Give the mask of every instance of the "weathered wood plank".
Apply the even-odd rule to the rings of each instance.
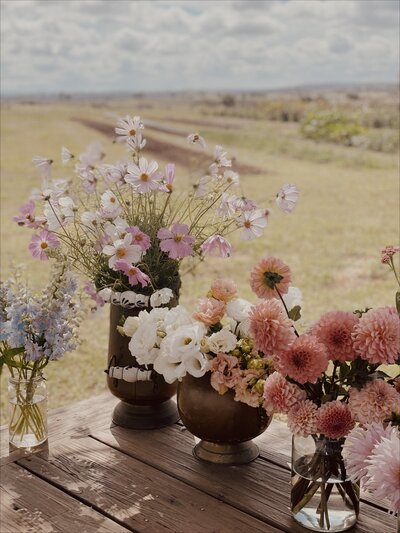
[[[106,394],[93,398],[85,400],[50,411],[48,415],[49,435],[50,442],[54,442],[67,436],[74,438],[80,435],[88,435],[92,429],[106,427],[111,424],[111,415],[114,407],[118,400],[110,394]],[[1,465],[10,463],[32,452],[25,452],[21,450],[10,450],[8,442],[8,432],[7,425],[1,429],[0,436],[1,440],[0,461]]]
[[[268,461],[259,459],[248,465],[229,467],[204,463],[195,459],[191,454],[195,439],[187,430],[183,431],[176,425],[154,432],[132,431],[117,427],[93,433],[93,437],[178,479],[253,516],[289,533],[304,533],[304,529],[297,525],[291,517],[289,508],[290,478],[290,471]],[[385,512],[362,503],[359,524],[350,531],[361,533],[394,533],[395,520]]]
[[[1,506],[1,533],[65,533],[69,532],[90,533],[127,533],[131,531],[81,503],[68,495],[16,465],[10,464],[1,469],[1,496],[0,500]]]
[[[52,445],[48,455],[41,453],[22,459],[18,463],[41,477],[60,487],[87,504],[106,513],[125,525],[141,533],[233,533],[265,533],[265,524],[259,520],[179,480],[156,469],[110,447],[92,438],[60,441]],[[270,527],[270,533],[281,533],[281,529]],[[147,432],[148,436],[157,432]]]

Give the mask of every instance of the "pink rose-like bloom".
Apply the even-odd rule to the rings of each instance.
[[[368,468],[368,476],[364,484],[365,488],[373,493],[374,497],[380,499],[387,498],[389,501],[389,512],[394,513],[400,513],[400,435],[398,427],[392,427],[389,436],[382,436],[381,440],[375,447],[371,455],[367,460]]]
[[[220,352],[210,363],[211,379],[211,385],[221,395],[227,392],[227,390],[234,387],[239,381],[241,377],[240,370],[238,366],[238,358]]]
[[[294,435],[305,437],[317,433],[318,409],[317,405],[307,399],[292,407],[292,408],[288,413],[287,423],[290,430]]]
[[[381,260],[382,264],[389,263],[394,254],[400,252],[400,248],[398,247],[390,246],[386,246],[381,252]]]
[[[264,355],[269,356],[277,355],[296,339],[293,327],[293,321],[286,316],[280,303],[276,299],[267,300],[257,305],[252,307],[249,317],[250,319],[250,334],[254,340],[256,349],[260,350]]]
[[[229,242],[220,235],[212,235],[205,240],[201,247],[202,253],[212,256],[217,256],[225,258],[230,256],[232,248]]]
[[[280,209],[287,213],[292,212],[298,200],[299,196],[299,191],[295,184],[284,184],[277,194],[276,202]]]
[[[327,438],[336,439],[340,439],[346,436],[351,430],[356,425],[348,405],[337,400],[323,404],[318,411],[318,422],[317,420],[318,431],[325,435]]]
[[[400,395],[394,387],[382,379],[376,379],[369,382],[360,390],[354,388],[350,388],[349,395],[349,407],[356,421],[364,424],[374,422],[383,422],[386,418],[390,417],[392,412],[400,412]]]
[[[252,407],[259,407],[261,398],[259,393],[253,390],[250,385],[253,380],[258,380],[260,377],[260,371],[255,369],[245,369],[241,374],[241,378],[235,386],[235,395],[234,400],[239,401],[248,405]]]
[[[199,321],[208,326],[214,325],[220,322],[223,317],[225,313],[226,307],[225,303],[214,298],[207,298],[205,299],[201,299],[198,304],[197,309],[193,315],[194,319]]]
[[[271,256],[263,259],[251,270],[250,277],[250,284],[253,291],[258,297],[263,299],[280,298],[275,287],[278,289],[281,294],[285,294],[288,292],[291,280],[291,273],[289,268],[284,262],[277,258]]]
[[[357,316],[351,312],[339,311],[332,311],[322,315],[312,328],[312,335],[316,337],[318,341],[324,344],[329,354],[330,359],[341,361],[341,362],[354,360],[357,356],[354,349],[353,344],[352,334],[355,326],[359,320]]]
[[[325,346],[317,341],[315,338],[309,335],[302,335],[294,340],[294,342],[284,351],[280,352],[274,364],[278,371],[289,376],[296,381],[302,384],[307,382],[316,383],[317,380],[327,368],[328,364],[328,355]]]
[[[46,220],[44,217],[35,217],[34,210],[35,212],[35,204],[32,200],[23,205],[19,209],[19,215],[14,216],[13,219],[19,226],[26,226],[33,229],[36,229],[45,224]]]
[[[125,230],[132,235],[132,244],[134,244],[140,246],[143,252],[147,251],[151,246],[151,241],[149,236],[140,230],[138,226],[133,226],[135,227],[130,227]]]
[[[366,461],[372,453],[376,444],[380,442],[381,438],[389,436],[392,426],[388,425],[386,428],[380,423],[373,422],[362,427],[359,426],[352,429],[346,439],[343,449],[343,455],[346,467],[346,471],[352,481],[357,481],[365,477],[368,473],[368,466]]]
[[[237,292],[237,286],[233,280],[227,279],[222,279],[220,278],[215,280],[211,286],[208,296],[224,302],[226,303],[234,298]]]
[[[191,255],[193,250],[193,245],[195,242],[195,237],[189,235],[189,227],[184,224],[174,224],[170,231],[166,228],[162,228],[158,231],[157,236],[160,241],[160,249],[164,252],[168,254],[169,258],[174,259],[180,259]]]
[[[47,230],[43,230],[39,235],[33,235],[31,242],[28,247],[33,257],[37,258],[41,260],[48,260],[48,257],[46,253],[46,250],[57,247],[61,244],[58,238]]]
[[[128,263],[124,261],[119,260],[115,262],[114,267],[125,274],[128,278],[129,284],[133,286],[139,284],[143,287],[147,286],[150,282],[150,278],[137,267]]]
[[[263,394],[264,400],[264,407],[268,414],[281,413],[287,414],[290,409],[306,399],[306,392],[298,387],[298,386],[287,381],[283,375],[278,372],[273,372],[265,381]]]
[[[362,315],[352,334],[354,342],[354,347],[358,355],[363,359],[371,363],[394,364],[399,355],[400,341],[400,318],[395,308],[387,306],[385,307],[373,309]]]

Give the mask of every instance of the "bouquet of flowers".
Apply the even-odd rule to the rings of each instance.
[[[161,171],[156,161],[148,160],[142,154],[146,141],[143,136],[144,126],[139,116],[119,119],[116,130],[117,140],[125,144],[129,157],[113,164],[105,163],[103,150],[98,143],[92,143],[77,159],[72,180],[61,179],[50,181],[52,160],[36,156],[32,161],[45,177],[42,188],[33,191],[29,202],[20,208],[20,212],[14,219],[18,224],[36,230],[29,248],[33,256],[41,260],[54,256],[67,256],[72,265],[95,285],[86,287],[101,306],[102,300],[123,304],[127,307],[146,307],[151,304],[150,296],[157,292],[155,300],[165,303],[170,293],[157,293],[168,288],[176,295],[179,289],[179,268],[183,258],[202,259],[207,255],[230,256],[232,246],[226,238],[232,231],[240,229],[242,239],[248,240],[261,236],[267,224],[269,210],[261,208],[242,194],[232,194],[231,188],[240,189],[240,176],[231,169],[232,163],[221,146],[216,146],[213,159],[207,170],[199,172],[195,181],[186,192],[179,192],[175,179],[175,166],[171,162]],[[286,184],[277,193],[276,202],[283,211],[290,212],[294,208],[299,194],[295,185]],[[206,141],[197,134],[190,134],[187,142],[203,149]],[[70,151],[62,148],[62,163],[69,164],[74,157]],[[100,290],[100,299],[96,294]]]
[[[11,376],[12,392],[9,430],[10,434],[10,441],[18,447],[43,442],[47,437],[46,414],[46,399],[39,390],[43,371],[49,362],[60,359],[65,353],[75,349],[77,341],[77,331],[79,320],[80,304],[73,299],[77,289],[76,279],[67,271],[65,264],[56,263],[51,281],[41,294],[37,295],[31,292],[23,281],[18,271],[15,277],[0,285],[0,322],[1,326],[0,343],[0,373],[5,364],[8,368]]]
[[[294,517],[302,523],[313,524],[321,530],[330,529],[330,504],[337,506],[337,493],[341,496],[348,510],[352,508],[356,518],[358,511],[358,489],[346,472],[342,448],[346,438],[356,424],[386,423],[400,424],[400,395],[390,370],[400,363],[400,318],[394,306],[354,311],[332,311],[324,314],[306,332],[299,334],[295,327],[295,316],[285,307],[284,296],[290,288],[291,276],[290,268],[277,258],[267,258],[251,271],[252,288],[264,301],[253,308],[250,315],[250,333],[256,349],[271,358],[275,370],[265,380],[263,396],[265,409],[269,414],[280,413],[287,415],[287,423],[295,437],[292,464],[293,475],[292,510]],[[310,508],[313,504],[317,518],[310,518]],[[312,446],[305,444],[307,438],[312,440]],[[347,516],[348,526],[352,518]]]

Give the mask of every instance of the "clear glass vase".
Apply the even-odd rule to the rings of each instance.
[[[349,480],[342,455],[342,449],[345,439],[337,440],[328,439],[322,435],[312,435],[305,438],[293,435],[292,450],[292,471],[291,510],[294,519],[303,526],[313,531],[326,532],[337,532],[347,530],[356,523],[359,511],[359,484]]]
[[[9,440],[10,444],[17,448],[31,448],[39,445],[46,441],[48,436],[47,425],[47,395],[46,382],[42,375],[37,376],[33,376],[27,379],[21,379],[17,377],[9,379],[8,391],[9,395]]]

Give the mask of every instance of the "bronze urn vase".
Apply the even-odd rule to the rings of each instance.
[[[251,440],[266,430],[272,419],[262,407],[256,408],[234,400],[234,391],[229,390],[221,396],[210,384],[210,371],[198,379],[187,374],[178,385],[178,408],[181,419],[188,430],[201,440],[194,448],[193,453],[196,458],[209,462],[230,465],[248,463],[255,459],[259,454],[258,446]]]

